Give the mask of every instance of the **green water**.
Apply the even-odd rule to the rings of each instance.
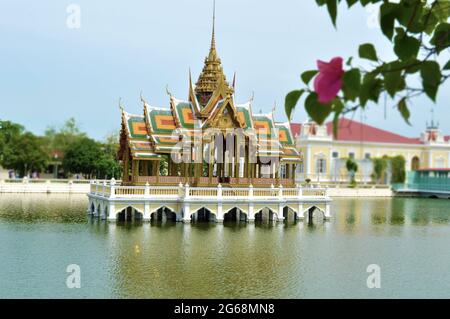
[[[87,199],[83,196],[49,195],[0,195],[0,298],[30,297],[135,298],[300,298],[327,297],[350,298],[450,297],[450,201],[433,199],[335,199],[332,205],[333,221],[308,225],[301,222],[294,224],[227,224],[223,225],[207,224],[184,225],[179,223],[157,224],[144,223],[131,225],[90,220],[86,215]],[[66,266],[77,263],[81,270],[81,289],[69,289],[66,285]],[[367,289],[368,264],[378,264],[381,268],[381,289]]]

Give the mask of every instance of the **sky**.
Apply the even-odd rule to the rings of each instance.
[[[164,107],[169,105],[166,87],[179,99],[187,99],[189,68],[195,82],[201,70],[210,45],[212,20],[212,0],[141,0],[127,1],[105,0],[39,0],[1,0],[0,5],[0,119],[18,122],[34,133],[42,134],[48,126],[59,126],[70,117],[74,117],[86,133],[100,140],[120,127],[119,97],[128,112],[142,114],[141,91],[150,105]],[[387,60],[393,57],[392,47],[375,26],[376,12],[374,8],[358,8],[347,10],[345,4],[341,5],[336,29],[331,23],[325,8],[318,8],[313,0],[216,0],[216,35],[217,47],[228,81],[236,71],[236,102],[246,103],[254,92],[253,112],[270,112],[276,103],[276,121],[285,121],[284,98],[290,90],[301,88],[300,74],[305,70],[314,69],[317,59],[328,60],[336,56],[357,56],[359,44],[371,42],[376,45],[380,58]],[[441,88],[435,104],[425,97],[416,98],[410,107],[412,126],[407,125],[393,107],[393,103],[369,105],[365,111],[354,115],[354,119],[408,136],[418,136],[424,130],[426,121],[431,119],[431,109],[445,134],[450,134],[449,108],[450,104],[450,86],[448,82]],[[304,122],[307,117],[302,105],[298,105],[293,118],[293,122]],[[73,13],[71,4],[75,4],[80,10],[79,28],[73,28]]]

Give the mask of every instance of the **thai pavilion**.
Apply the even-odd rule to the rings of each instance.
[[[293,186],[295,179],[295,167],[302,159],[295,146],[289,123],[275,123],[273,114],[254,114],[252,110],[252,100],[244,104],[237,104],[234,99],[235,79],[231,86],[227,81],[222,68],[221,61],[216,50],[215,37],[213,29],[210,51],[205,60],[203,69],[194,87],[189,73],[189,94],[187,100],[180,100],[169,94],[169,108],[159,108],[151,106],[141,97],[143,104],[143,115],[132,115],[122,109],[122,125],[119,158],[123,164],[123,184],[128,185],[177,185],[181,182],[193,185],[223,185],[244,186],[255,185],[266,186],[274,185]]]
[[[330,217],[330,200],[326,189],[303,187],[295,184],[295,167],[302,162],[302,155],[296,150],[289,123],[275,123],[273,114],[254,114],[252,108],[253,99],[244,104],[237,104],[234,99],[235,79],[229,84],[226,79],[217,53],[213,26],[211,46],[202,71],[194,87],[189,73],[189,92],[187,100],[176,99],[169,91],[169,106],[165,108],[152,107],[141,97],[143,105],[143,115],[131,115],[122,108],[122,124],[118,157],[124,167],[121,185],[115,181],[93,181],[89,194],[89,214],[108,220],[164,220],[169,219],[186,222],[197,221],[241,221],[270,220],[277,221],[301,219],[311,220],[315,217],[326,219]]]

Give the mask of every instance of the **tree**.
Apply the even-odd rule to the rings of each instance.
[[[393,183],[404,183],[405,181],[406,176],[405,167],[406,162],[404,157],[400,155],[401,156],[397,156],[390,158],[392,174],[391,181]]]
[[[385,174],[388,164],[386,158],[374,158],[372,159],[373,163],[373,167],[374,173],[373,171],[374,178],[376,183],[380,183]]]
[[[1,121],[0,119],[0,164],[1,164],[4,152],[5,152],[5,148],[10,145],[11,141],[15,139],[19,136],[24,132],[24,127],[18,124],[10,122],[11,121]]]
[[[29,172],[40,172],[44,170],[47,164],[48,156],[43,146],[42,139],[28,132],[11,136],[11,139],[4,145],[2,152],[2,166],[8,169],[12,169],[18,172],[23,176],[28,175]]]
[[[346,168],[349,173],[350,177],[350,183],[351,185],[355,185],[356,184],[355,175],[358,170],[358,166],[356,162],[353,159],[349,158],[346,162]]]
[[[87,137],[82,137],[67,147],[64,151],[65,155],[62,163],[65,170],[70,173],[80,173],[89,179],[94,177],[104,179],[108,179],[113,177],[118,178],[121,176],[121,168],[116,158],[116,154],[117,150],[115,146],[107,143],[103,144]]]
[[[65,154],[62,165],[63,165],[65,171],[71,173],[80,173],[89,178],[90,178],[94,175],[98,168],[97,163],[102,156],[103,152],[100,144],[97,142],[87,137],[82,137],[73,143],[68,145],[64,151]]]
[[[391,43],[396,58],[390,61],[384,61],[378,54],[374,45],[370,43],[361,44],[358,50],[359,58],[370,62],[363,67],[354,65],[352,57],[348,58],[345,69],[339,69],[339,60],[334,59],[329,63],[318,63],[319,70],[312,70],[304,72],[301,77],[306,87],[289,93],[286,97],[285,104],[286,113],[289,119],[295,106],[303,95],[307,94],[304,104],[307,112],[312,119],[321,124],[333,114],[334,134],[337,134],[337,122],[340,116],[365,107],[370,100],[377,104],[381,96],[389,97],[405,121],[409,124],[410,111],[408,105],[412,98],[425,94],[434,102],[439,88],[450,76],[449,50],[450,46],[450,0],[400,0],[395,2],[383,0],[345,0],[349,8],[359,4],[364,7],[370,4],[380,5],[380,22],[381,31]],[[336,26],[338,7],[343,0],[315,0],[318,5],[327,7],[332,23]],[[309,83],[315,76],[314,89],[309,88]],[[414,84],[420,76],[421,86]],[[331,99],[323,99],[331,96]]]
[[[69,145],[86,136],[80,129],[74,118],[69,118],[58,130],[54,127],[48,127],[45,132],[45,137],[47,141],[47,147],[49,154],[55,150],[62,151],[66,149]]]

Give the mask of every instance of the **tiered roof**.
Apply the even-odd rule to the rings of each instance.
[[[300,155],[295,149],[294,141],[288,123],[274,123],[273,114],[252,114],[252,101],[242,104],[234,104],[234,79],[232,87],[227,83],[220,60],[216,50],[214,27],[214,23],[210,50],[203,69],[194,88],[189,71],[189,94],[188,100],[178,100],[170,94],[169,107],[161,108],[151,106],[141,98],[144,105],[144,116],[132,115],[122,110],[122,138],[121,153],[127,142],[130,147],[132,156],[138,158],[158,158],[159,154],[180,150],[180,142],[184,136],[197,136],[196,132],[210,128],[228,129],[239,128],[243,129],[246,134],[257,140],[257,151],[260,156],[281,157],[285,160],[300,161]],[[279,137],[275,130],[279,128]]]

